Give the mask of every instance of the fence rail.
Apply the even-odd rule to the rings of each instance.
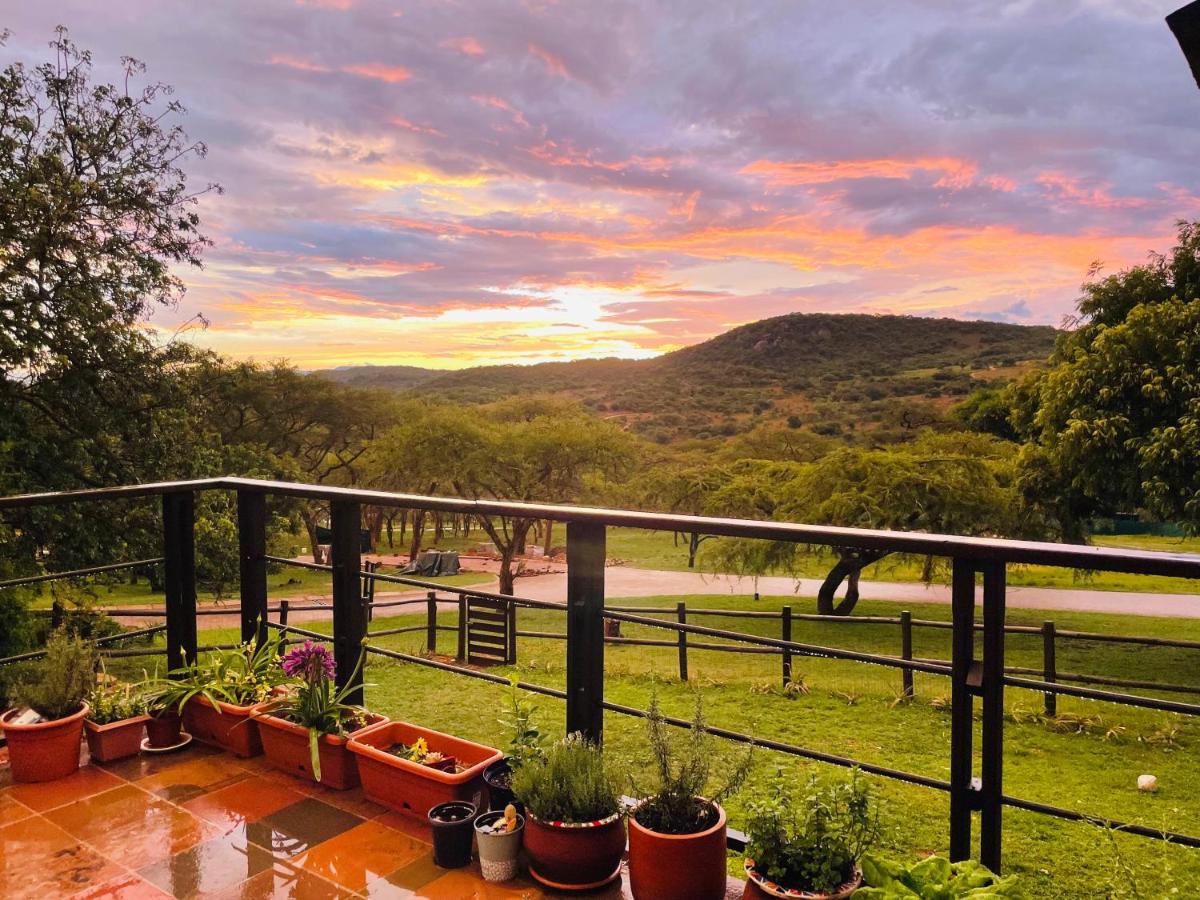
[[[951,679],[950,778],[943,780],[714,726],[714,736],[839,766],[855,766],[874,774],[949,794],[949,854],[955,861],[971,855],[974,812],[980,813],[979,850],[981,861],[1000,870],[1003,807],[1119,828],[1130,833],[1200,848],[1200,839],[1010,796],[1003,792],[1003,724],[1005,687],[1200,716],[1200,705],[1062,683],[1079,675],[1057,671],[1054,649],[1059,640],[1109,640],[1194,649],[1197,642],[1129,638],[1005,624],[1006,568],[1012,563],[1200,579],[1199,555],[648,513],[635,511],[431,497],[238,478],[218,478],[0,498],[0,514],[36,506],[158,497],[162,505],[163,558],[14,580],[26,584],[150,564],[163,565],[166,601],[161,613],[166,622],[143,632],[165,631],[168,669],[197,658],[197,617],[236,611],[197,609],[195,562],[195,495],[209,489],[237,492],[241,640],[262,641],[268,629],[278,629],[288,641],[306,637],[332,641],[341,686],[350,688],[349,702],[361,702],[362,674],[355,667],[374,610],[425,604],[426,624],[375,631],[375,636],[425,631],[428,650],[436,647],[438,631],[452,630],[437,622],[438,590],[458,596],[461,622],[468,596],[505,604],[512,637],[566,639],[566,690],[521,682],[520,688],[566,701],[566,727],[600,741],[606,712],[645,717],[646,711],[607,701],[604,696],[604,649],[607,643],[676,647],[682,676],[687,677],[689,651],[748,652],[780,655],[782,678],[791,678],[793,656],[814,656],[889,667],[900,672],[905,693],[911,693],[915,671]],[[900,629],[900,657],[793,641],[794,623],[822,618],[783,609],[780,614],[746,611],[743,618],[780,618],[780,638],[714,628],[694,622],[696,616],[732,616],[735,611],[605,606],[605,529],[618,526],[947,557],[953,562],[951,623],[916,620],[909,615],[838,620],[845,623],[895,625]],[[363,506],[449,511],[477,516],[511,516],[565,522],[567,535],[566,603],[519,598],[364,570],[359,539]],[[272,562],[298,563],[266,554],[266,501],[273,495],[328,503],[331,524],[330,565],[302,564],[329,573],[333,587],[331,604],[268,604],[267,565]],[[1005,636],[1041,633],[1044,643],[1044,669],[1029,672],[1004,667]],[[367,644],[369,654],[506,685],[508,679],[474,667]],[[913,659],[912,630],[927,627],[951,630],[951,657],[948,662]],[[556,610],[565,614],[565,632],[521,632],[514,627],[517,607]],[[370,604],[362,578],[426,589],[425,598]],[[674,632],[673,641],[606,634],[606,622],[621,622]],[[287,622],[290,613],[303,610],[330,611],[332,624],[329,635]],[[981,698],[980,770],[975,771],[975,698]],[[117,610],[122,615],[147,615],[148,610]],[[982,653],[977,652],[976,632],[982,632]],[[670,717],[669,724],[684,727],[690,723]],[[466,658],[460,627],[459,658]]]

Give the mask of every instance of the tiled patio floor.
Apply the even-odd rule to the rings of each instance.
[[[47,784],[11,785],[7,767],[0,759],[0,896],[7,900],[66,898],[263,898],[426,898],[432,900],[532,900],[551,896],[524,879],[497,886],[483,881],[476,865],[459,871],[434,866],[427,827],[366,800],[360,790],[336,792],[271,771],[261,759],[243,760],[198,745],[175,755],[141,756],[105,766],[85,765],[72,777]],[[612,900],[631,896],[626,887],[616,887],[590,896]]]

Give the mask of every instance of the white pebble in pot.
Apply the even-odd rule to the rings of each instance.
[[[1156,776],[1148,774],[1138,776],[1137,785],[1139,791],[1148,792],[1156,792],[1158,789],[1158,780]]]

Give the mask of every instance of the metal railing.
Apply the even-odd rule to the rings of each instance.
[[[1005,636],[1006,566],[1026,564],[1200,579],[1200,556],[1094,547],[511,502],[465,500],[237,478],[218,478],[0,498],[0,512],[34,506],[161,496],[163,519],[166,652],[170,669],[196,658],[197,610],[194,532],[196,492],[212,490],[237,491],[240,580],[239,614],[242,640],[264,640],[267,628],[286,629],[288,634],[331,640],[340,677],[350,677],[368,632],[370,611],[362,598],[360,528],[363,505],[542,519],[567,523],[567,582],[565,603],[506,596],[381,573],[365,574],[378,580],[473,596],[499,598],[510,606],[557,610],[565,614],[566,684],[563,690],[522,682],[520,688],[566,701],[566,730],[602,739],[605,712],[645,717],[646,711],[604,700],[605,620],[673,631],[685,654],[688,634],[728,641],[782,655],[820,656],[948,677],[951,682],[950,778],[943,780],[721,728],[710,729],[718,737],[826,763],[849,767],[949,794],[949,855],[956,860],[971,856],[973,812],[980,812],[979,854],[984,865],[1000,870],[1002,811],[1007,806],[1068,820],[1089,822],[1197,848],[1200,837],[1154,829],[1007,795],[1003,789],[1004,690],[1010,687],[1193,715],[1200,714],[1200,705],[1108,691],[1030,678],[1004,669]],[[911,648],[899,657],[797,642],[786,632],[777,639],[686,622],[686,612],[676,621],[605,606],[605,529],[616,526],[947,557],[952,567],[951,624],[951,656],[949,663],[910,658]],[[266,501],[271,494],[328,503],[331,523],[330,566],[305,565],[330,572],[332,584],[332,633],[327,635],[287,623],[288,601],[269,606],[267,584]],[[368,644],[369,653],[501,684],[509,679],[479,669]],[[980,772],[974,773],[974,699],[981,699]],[[435,603],[437,598],[374,604],[374,608]],[[426,630],[436,640],[437,624],[389,631]],[[361,674],[350,701],[361,701]],[[976,653],[976,631],[982,631],[982,655]],[[982,577],[982,599],[977,597],[976,577]],[[668,718],[670,724],[687,727],[685,720]],[[274,609],[282,621],[267,620]]]

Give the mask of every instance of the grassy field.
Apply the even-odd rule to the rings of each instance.
[[[794,671],[809,693],[797,695],[779,691],[780,658],[691,651],[689,684],[678,681],[675,648],[610,646],[606,652],[606,697],[612,701],[643,708],[656,690],[667,712],[688,717],[696,690],[700,691],[710,723],[943,779],[949,767],[948,680],[917,673],[915,700],[902,702],[898,670],[819,658],[795,658]],[[1193,834],[1200,830],[1200,795],[1193,790],[1200,740],[1200,722],[1187,717],[1062,697],[1056,722],[1040,719],[1041,694],[1010,689],[1007,698],[1005,792],[1011,795]],[[1017,811],[1005,810],[1005,867],[1023,874],[1030,898],[1200,897],[1200,852]],[[507,689],[416,665],[372,658],[367,672],[369,705],[386,713],[502,747]],[[873,777],[887,829],[882,852],[898,856],[947,851],[948,803],[943,794]],[[1062,641],[1059,652],[1059,669],[1195,683],[1200,651],[1124,647],[1107,643]],[[1054,611],[1059,628],[1200,639],[1200,622]],[[895,626],[797,622],[795,641],[896,654],[899,642]],[[561,689],[566,679],[562,641],[521,638],[518,667],[492,670]],[[838,769],[771,752],[756,750],[752,783],[729,804],[732,826],[739,826],[745,801],[766,788],[776,768],[837,776]],[[620,772],[638,772],[645,766],[642,722],[610,713],[606,718],[606,747]],[[914,634],[917,657],[947,658],[949,631],[919,628]],[[1037,666],[1041,658],[1039,638],[1009,635],[1007,664]],[[777,635],[777,621],[695,617],[696,622],[755,633]],[[521,610],[519,625],[522,630],[562,631],[561,612]],[[543,732],[561,735],[564,711],[559,700],[536,698]],[[423,650],[422,634],[380,638],[377,644],[416,653]],[[699,607],[730,608],[746,600],[716,596],[687,599]],[[1157,795],[1137,792],[1135,779],[1142,773],[1157,774],[1161,787]],[[1046,616],[1036,611],[1013,610],[1010,624],[1038,624]],[[946,619],[947,607],[912,605],[916,618]],[[376,618],[376,629],[423,622],[423,616]],[[795,597],[764,597],[754,609],[800,604]],[[625,624],[626,636],[671,636],[664,632]],[[732,764],[743,749],[720,741],[716,750]],[[894,614],[895,606],[863,602],[863,614]],[[674,606],[675,597],[636,600],[638,605]],[[201,641],[235,639],[231,633],[210,632]],[[139,671],[141,660],[121,660],[121,670]],[[446,632],[441,650],[453,648],[453,636]]]

